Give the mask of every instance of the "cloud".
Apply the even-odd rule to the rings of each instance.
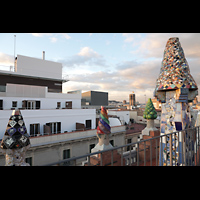
[[[135,91],[138,101],[144,102],[144,94],[146,94],[148,98],[153,96],[153,92],[155,88],[156,84],[156,80],[158,77],[161,63],[159,59],[149,61],[145,61],[141,63],[135,62],[134,60],[128,61],[123,62],[116,65],[116,71],[109,72],[107,71],[103,71],[78,74],[74,74],[69,76],[70,81],[73,81],[73,83],[79,83],[80,87],[83,85],[83,87],[89,90],[94,90],[105,91],[109,92],[109,99],[123,100],[124,99],[128,100],[129,94],[133,91]]]
[[[63,36],[61,37],[67,39],[67,40],[71,38],[67,33],[55,33],[57,34],[51,33],[28,33],[36,37],[38,37],[49,36],[49,37],[50,41],[53,43],[57,42],[58,40],[58,36]],[[52,36],[54,37],[50,37],[50,36]]]
[[[76,67],[85,65],[94,67],[95,65],[103,67],[107,67],[106,62],[106,61],[103,56],[99,54],[95,51],[89,47],[85,47],[81,48],[80,52],[68,58],[67,58],[57,61],[62,63],[64,67]]]
[[[68,39],[72,38],[66,33],[59,33],[60,35],[64,37],[64,38],[68,40]]]
[[[94,57],[95,58],[101,57],[99,54],[92,49],[88,47],[83,47],[79,53],[78,52],[78,56],[81,56],[90,58]]]
[[[14,64],[14,57],[11,55],[0,52],[0,65],[8,65],[6,66],[11,65],[13,66]]]
[[[50,36],[53,34],[51,33],[29,33],[36,37]]]
[[[140,42],[142,38],[142,35],[139,33],[123,33],[122,36],[126,38],[125,39],[124,42],[128,43],[132,43],[133,46],[137,45],[139,41]]]
[[[200,57],[200,47],[199,49],[200,43],[200,33],[150,33],[142,35],[138,33],[124,33],[121,35],[125,38],[124,43],[125,45],[129,44],[133,47],[132,54],[138,57],[139,58],[162,58],[163,56],[164,50],[167,42],[170,37],[179,37],[179,40],[187,58],[195,58]]]
[[[50,37],[51,42],[53,43],[57,42],[58,38],[54,37]]]

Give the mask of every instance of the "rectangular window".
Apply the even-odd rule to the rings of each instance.
[[[23,101],[22,102],[22,108],[27,109],[40,109],[40,101],[30,100],[25,100]]]
[[[61,107],[61,102],[57,102],[57,109]]]
[[[36,103],[36,109],[40,109],[40,101],[36,101],[35,105]]]
[[[40,134],[40,124],[38,123],[36,124],[30,124],[30,136],[34,137]]]
[[[66,101],[65,104],[65,108],[70,109],[72,109],[72,101]]]
[[[0,110],[3,110],[3,100],[0,100]]]
[[[63,160],[66,159],[70,158],[70,149],[65,149],[67,150],[63,150]],[[70,165],[70,162],[64,162],[63,165],[68,166]]]
[[[46,123],[46,125],[44,125],[44,132],[47,133],[53,133],[51,134],[61,133],[61,122],[49,122],[51,123]],[[47,128],[48,127],[50,128]]]
[[[35,109],[36,107],[36,102],[31,100],[29,100],[27,101],[28,109]]]
[[[63,159],[67,159],[70,158],[70,149],[66,149],[68,150],[63,150]]]
[[[61,133],[61,122],[57,122],[57,133]]]
[[[86,120],[86,129],[91,129],[91,120]]]
[[[17,107],[17,101],[12,101],[12,107],[15,108]]]
[[[132,139],[130,138],[128,139],[127,140],[127,144],[132,143]],[[133,147],[131,146],[127,146],[127,151],[131,150],[130,149],[130,147],[132,151]]]

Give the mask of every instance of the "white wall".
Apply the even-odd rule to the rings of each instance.
[[[48,92],[48,88],[43,86],[34,86],[18,84],[13,84],[7,83],[6,86],[6,91],[5,96],[10,97],[46,97],[46,95]]]
[[[119,110],[121,111],[112,110],[108,110],[108,114],[110,115],[114,115],[118,116],[123,124],[124,124],[125,121],[127,124],[128,124],[130,120],[130,116],[129,111],[123,111]]]
[[[17,55],[17,73],[19,73],[23,75],[27,75],[32,76],[42,77],[58,79],[62,79],[62,64],[57,62],[49,61],[41,59],[35,58],[19,55]]]
[[[71,131],[76,129],[76,122],[85,124],[85,120],[92,120],[91,128],[95,130],[96,124],[96,110],[94,109],[68,109],[58,110],[54,109],[56,110],[21,110],[21,113],[23,117],[25,124],[28,133],[30,133],[30,124],[39,123],[40,123],[40,132],[43,133],[43,125],[50,122],[61,122],[61,130],[62,134],[65,131],[71,132]],[[0,110],[0,138],[3,138],[7,125],[7,124],[12,113],[12,110]]]
[[[48,93],[47,88],[48,87],[38,86],[34,86],[15,84],[7,84],[6,87],[6,92],[4,92],[0,95],[0,99],[3,99],[3,108],[6,109],[11,109],[12,107],[12,101],[17,101],[17,108],[22,108],[22,101],[25,100],[34,100],[41,101],[41,105],[40,109],[55,109],[57,106],[57,102],[61,102],[61,108],[65,108],[65,102],[68,101],[72,101],[72,108],[75,109],[80,109],[81,107],[81,94],[60,93]]]
[[[0,97],[0,99],[3,99],[3,109],[11,109],[12,107],[12,101],[17,101],[17,108],[22,108],[22,101],[25,100],[34,100],[39,101],[41,102],[40,107],[40,109],[56,109],[57,105],[57,102],[61,102],[61,109],[65,107],[65,102],[68,101],[72,101],[72,109],[80,109],[81,107],[81,100],[79,99],[53,99],[41,98],[37,98],[23,97],[25,98],[19,97]]]

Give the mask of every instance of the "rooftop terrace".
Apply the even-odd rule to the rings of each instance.
[[[144,137],[141,141],[131,143],[117,147],[114,147],[110,149],[96,152],[80,156],[67,159],[57,162],[53,163],[49,163],[48,166],[55,166],[68,165],[73,166],[77,165],[82,166],[160,166],[167,166],[168,162],[163,162],[162,156],[166,156],[170,166],[199,166],[199,162],[200,154],[199,148],[200,144],[199,139],[199,126],[184,130],[175,132],[164,135],[159,135],[157,136],[153,135],[153,131],[149,136]],[[165,141],[164,149],[169,145],[169,153],[165,149],[165,154],[161,154],[159,159],[159,149],[163,147],[163,143],[160,143],[160,141]],[[179,140],[184,141],[184,145],[176,145],[176,143],[172,143],[174,138],[177,138],[179,142]],[[130,151],[125,152],[125,148],[129,146]],[[86,163],[81,161],[87,158]],[[120,158],[115,156],[116,154],[120,155]],[[175,152],[179,152],[179,154],[174,154]],[[131,147],[135,148],[131,151]],[[99,162],[96,161],[99,159]]]

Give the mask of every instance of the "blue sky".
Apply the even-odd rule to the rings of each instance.
[[[42,58],[42,51],[45,51],[45,59],[63,63],[63,74],[67,74],[70,81],[64,84],[64,92],[72,90],[78,90],[87,91],[92,90],[109,92],[109,100],[128,100],[129,94],[133,91],[135,92],[137,101],[144,102],[144,93],[148,98],[153,96],[153,92],[156,84],[156,80],[159,74],[165,46],[167,41],[171,37],[179,37],[182,46],[187,60],[190,67],[190,71],[198,85],[200,84],[199,78],[200,72],[199,68],[200,62],[200,34],[196,33],[0,33],[0,65],[13,65],[14,43],[14,35],[16,35],[16,54],[39,58]]]

